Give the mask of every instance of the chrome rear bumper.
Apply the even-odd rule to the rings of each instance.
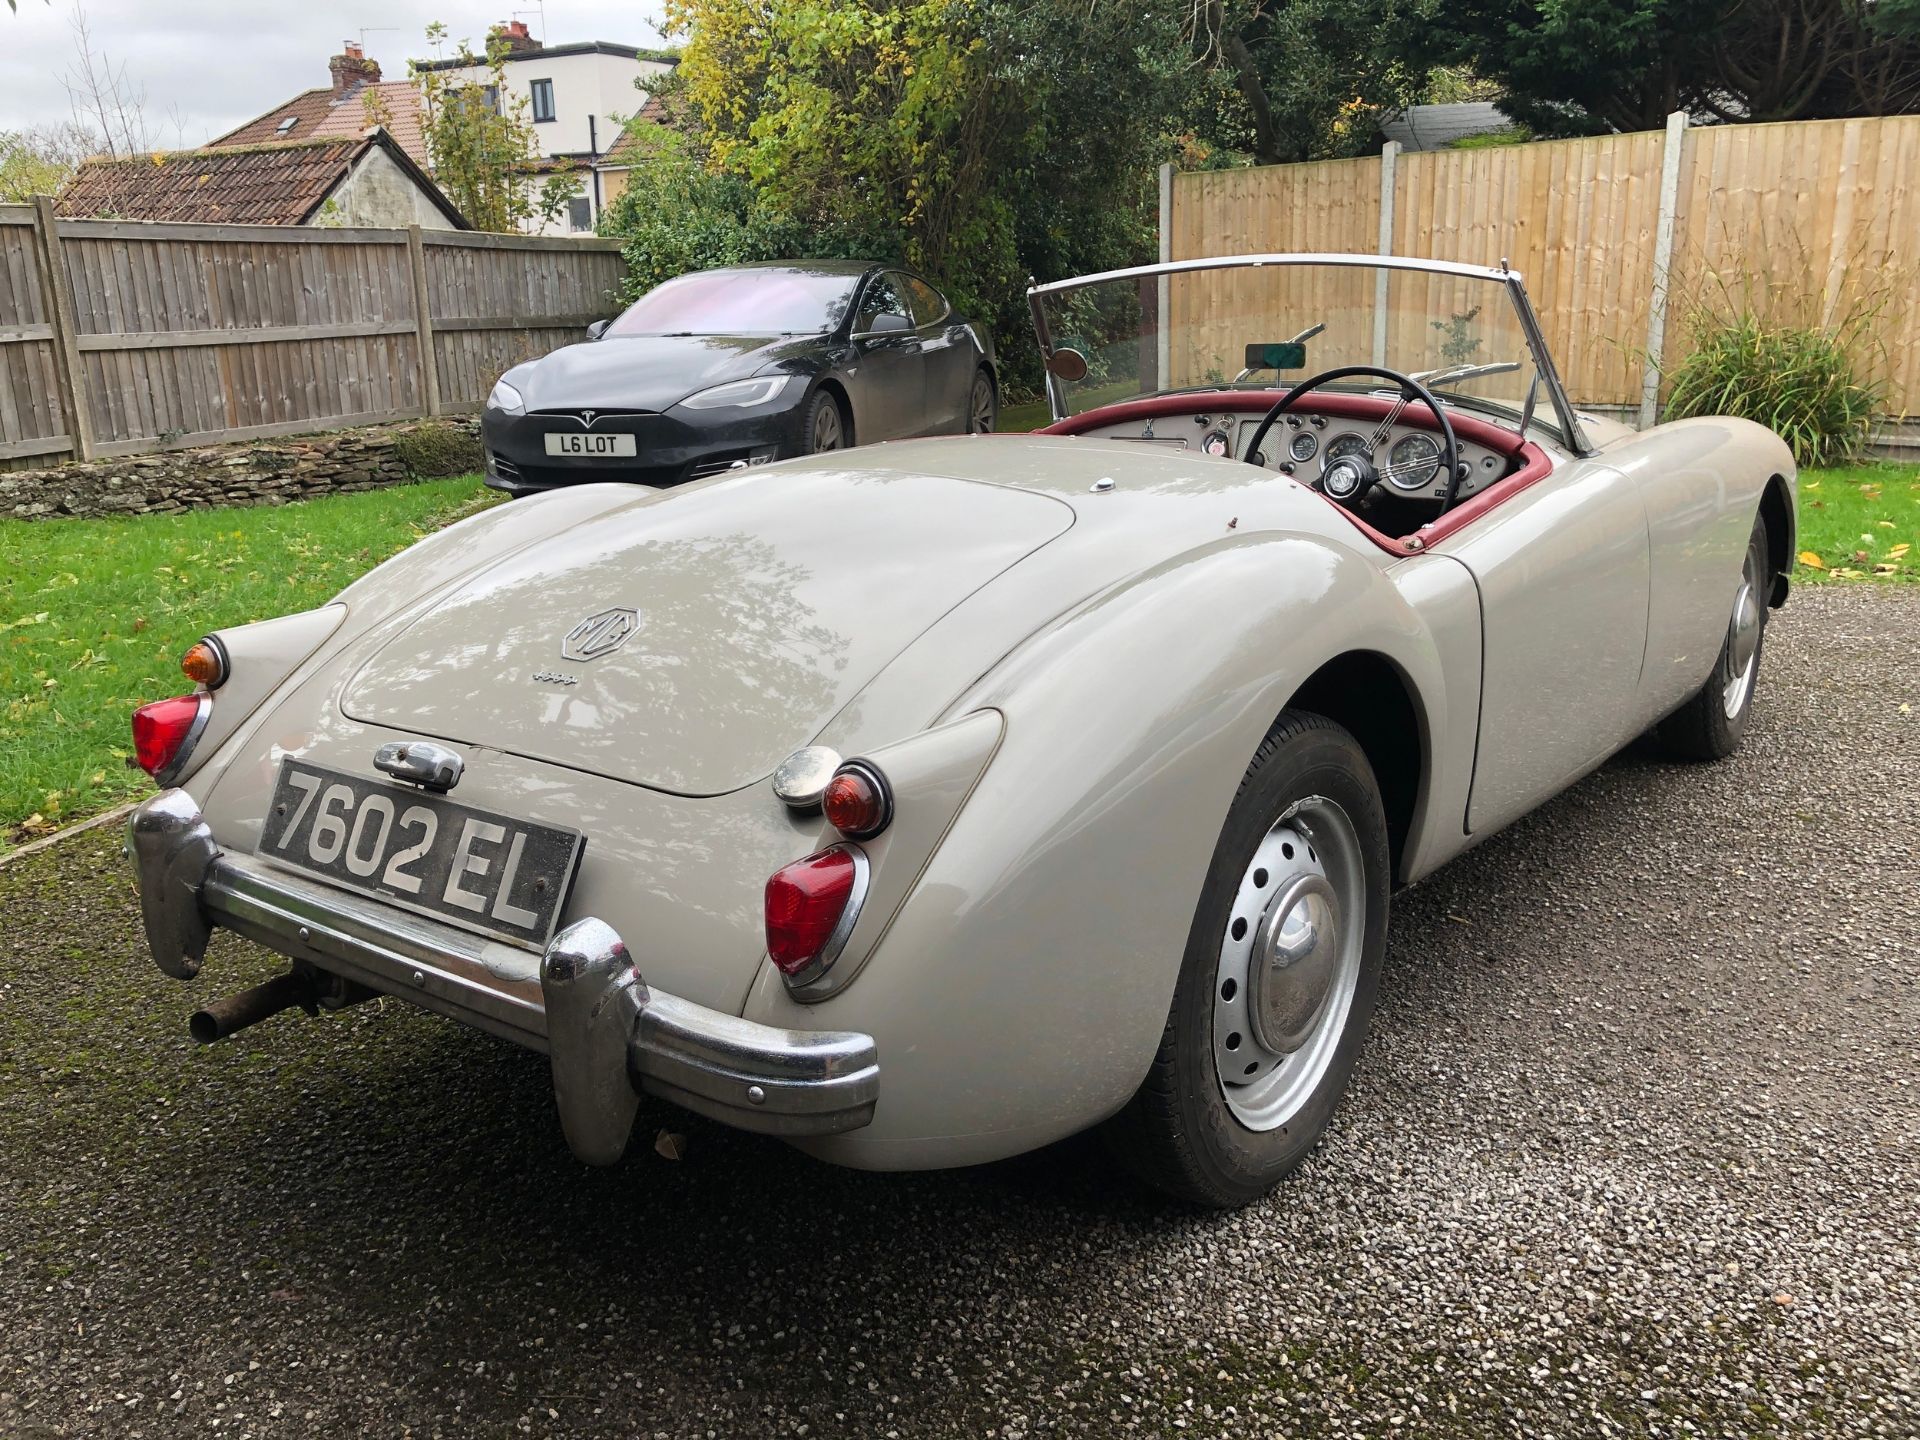
[[[548,1054],[563,1128],[575,1155],[592,1164],[612,1164],[625,1150],[641,1089],[739,1128],[781,1135],[821,1135],[859,1128],[872,1120],[880,1078],[873,1038],[852,1032],[786,1030],[751,1022],[648,988],[617,931],[598,919],[582,919],[558,933],[542,957],[219,848],[191,795],[165,790],[136,809],[128,830],[150,950],[161,971],[184,980],[197,975],[213,927],[227,928],[307,966],[412,1002]]]

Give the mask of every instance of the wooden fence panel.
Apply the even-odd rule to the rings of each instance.
[[[44,465],[61,458],[71,449],[52,324],[42,283],[33,209],[29,206],[0,205],[0,470]]]
[[[1640,402],[1649,338],[1658,335],[1668,368],[1684,354],[1686,309],[1702,296],[1753,288],[1774,308],[1818,323],[1844,313],[1849,303],[1880,301],[1869,354],[1894,418],[1920,409],[1920,115],[1676,129],[1679,184],[1673,213],[1670,317],[1655,314],[1662,171],[1670,136],[1661,132],[1396,156],[1391,174],[1389,253],[1496,264],[1503,258],[1522,273],[1563,379],[1577,404],[1631,412]],[[1172,259],[1265,251],[1378,252],[1382,161],[1370,159],[1174,176],[1168,236]],[[1172,307],[1174,325],[1193,329],[1185,363],[1175,328],[1175,376],[1194,371],[1201,355],[1250,330],[1267,339],[1270,322],[1319,307],[1354,320],[1368,303],[1330,275],[1321,294],[1294,294],[1262,272],[1244,271],[1206,285],[1191,281]],[[1400,302],[1388,318],[1389,350],[1406,350],[1417,306]],[[1322,342],[1314,362],[1359,363]],[[1436,294],[1432,307],[1457,303]]]
[[[437,233],[423,235],[429,306],[442,408],[451,413],[479,411],[498,376],[511,366],[581,340],[588,323],[617,313],[616,291],[625,267],[616,245],[603,241],[574,242],[558,251],[508,237]]]
[[[1676,302],[1682,305],[1695,296],[1748,298],[1811,322],[1829,322],[1853,307],[1882,302],[1872,376],[1888,387],[1893,413],[1920,411],[1920,145],[1920,115],[1879,118],[1701,128],[1689,132],[1690,163],[1683,176],[1674,262]],[[1668,332],[1667,359],[1678,360],[1688,342],[1682,325]]]
[[[624,264],[613,241],[426,232],[418,267],[408,231],[52,220],[45,206],[0,206],[0,468],[53,463],[71,453],[110,455],[403,419],[439,412],[432,373],[423,373],[424,338],[448,358],[447,410],[476,410],[506,366],[579,339],[586,323],[610,314]],[[80,440],[69,436],[74,381],[83,397]]]

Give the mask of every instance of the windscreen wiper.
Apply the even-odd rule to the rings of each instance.
[[[1412,374],[1410,378],[1430,386],[1476,379],[1496,374],[1508,373],[1521,370],[1520,362],[1496,362],[1484,364],[1461,364]]]

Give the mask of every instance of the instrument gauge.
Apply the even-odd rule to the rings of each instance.
[[[1369,442],[1362,436],[1351,433],[1342,433],[1329,442],[1326,448],[1326,464],[1345,458],[1355,458],[1370,461],[1372,452]]]
[[[1290,438],[1289,453],[1294,461],[1303,462],[1311,460],[1318,450],[1318,438],[1311,431],[1301,430],[1294,433]]]
[[[1225,430],[1215,429],[1204,435],[1201,441],[1201,447],[1205,454],[1224,457],[1231,455],[1231,439]]]
[[[1408,492],[1418,492],[1433,482],[1441,467],[1441,450],[1436,440],[1425,434],[1413,434],[1403,438],[1391,448],[1390,465],[1384,477],[1394,488]]]

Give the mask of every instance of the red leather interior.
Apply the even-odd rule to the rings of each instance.
[[[1478,418],[1449,411],[1455,435],[1518,462],[1509,474],[1405,538],[1390,537],[1327,497],[1322,498],[1380,548],[1398,555],[1415,554],[1452,534],[1552,471],[1552,460],[1545,450],[1514,432]],[[1072,435],[1115,424],[1204,412],[1265,413],[1286,393],[1277,389],[1159,395],[1121,402],[1072,416],[1035,433]],[[1364,420],[1381,420],[1393,406],[1387,397],[1324,392],[1303,397],[1296,407],[1304,412]],[[1427,406],[1415,402],[1402,411],[1398,422],[1438,433],[1440,426]]]

